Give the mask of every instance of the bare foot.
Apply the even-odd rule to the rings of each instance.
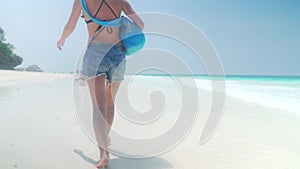
[[[107,167],[109,162],[109,158],[107,154],[105,152],[102,156],[102,157],[98,163],[96,165],[97,168],[100,168]]]

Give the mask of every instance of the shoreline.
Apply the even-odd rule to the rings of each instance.
[[[23,84],[42,83],[65,78],[72,78],[73,74],[65,74],[57,73],[37,72],[22,71],[6,70],[0,70],[0,87],[16,86],[17,85]]]

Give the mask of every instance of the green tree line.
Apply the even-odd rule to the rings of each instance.
[[[13,51],[14,50],[14,46],[12,44],[8,43],[6,43],[5,34],[4,30],[0,27],[0,69],[11,70],[12,70],[17,66],[21,64],[22,64],[23,60],[20,56],[16,55]]]

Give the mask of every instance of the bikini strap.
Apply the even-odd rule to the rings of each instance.
[[[102,0],[101,4],[100,4],[96,13],[93,17],[95,18],[99,12],[101,8],[103,5],[103,3],[105,3],[117,19],[118,17],[114,11],[111,7],[106,1],[107,0]],[[101,29],[102,27],[102,25],[99,25],[94,34],[94,35],[90,41],[90,42],[94,40],[103,29]],[[91,20],[87,21],[85,22],[87,23],[94,22]]]
[[[98,14],[100,10],[103,5],[103,3],[106,1],[104,0],[100,3],[100,4],[96,13],[93,17],[95,18]]]
[[[93,17],[95,18],[98,14],[100,10],[103,5],[104,1],[102,1],[99,5],[98,9],[97,10],[97,11]],[[94,21],[92,19],[88,20],[85,19],[86,24],[92,23]],[[83,14],[81,17],[84,18]]]
[[[102,3],[104,1],[105,3],[114,15],[117,19],[118,17],[114,11],[111,7],[106,1],[107,0],[103,0]]]
[[[103,3],[105,3],[117,19],[118,17],[114,11],[111,7],[106,1],[107,0],[102,0],[102,1],[95,15],[94,14],[94,19],[99,12],[101,7],[102,7]],[[95,32],[99,31],[102,27],[102,25],[99,25]]]
[[[103,4],[105,1],[106,0],[102,0],[102,1],[99,6],[97,11],[93,17],[95,18],[98,14],[100,10],[103,5]],[[99,25],[95,32],[99,31],[102,27],[102,25]],[[94,22],[92,20],[89,21]]]

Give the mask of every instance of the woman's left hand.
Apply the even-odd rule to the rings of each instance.
[[[61,39],[57,41],[57,48],[60,50],[62,50],[63,44],[64,46],[65,40],[63,39]]]

